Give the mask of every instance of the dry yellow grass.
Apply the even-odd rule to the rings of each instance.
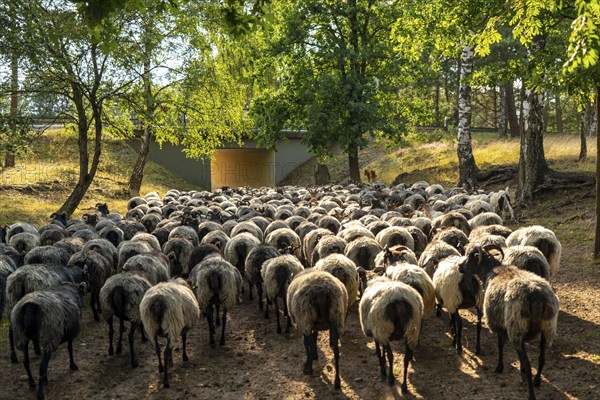
[[[55,130],[46,133],[35,142],[29,153],[17,158],[17,168],[0,170],[0,219],[0,224],[10,223],[20,220],[25,220],[37,224],[46,223],[51,213],[59,209],[77,182],[79,163],[76,137],[63,130]],[[74,215],[76,217],[86,212],[98,202],[107,202],[111,211],[126,212],[126,200],[130,197],[127,191],[127,182],[136,158],[136,151],[124,140],[108,138],[104,143],[101,159],[95,179]],[[202,189],[196,185],[183,179],[150,161],[146,167],[141,193],[156,191],[162,194],[173,187],[182,190]]]

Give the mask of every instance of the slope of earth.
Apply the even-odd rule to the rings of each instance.
[[[79,164],[78,157],[77,136],[61,129],[46,132],[34,141],[28,153],[17,157],[15,168],[0,169],[0,225],[20,220],[24,220],[40,225],[46,223],[51,213],[58,210],[70,194],[77,181]],[[130,197],[127,188],[127,183],[137,157],[136,151],[125,140],[106,137],[103,142],[102,153],[96,176],[74,217],[79,217],[98,202],[108,202],[111,211],[126,212],[126,200]],[[157,191],[163,194],[172,187],[182,190],[201,189],[196,185],[185,180],[155,163],[148,161],[141,192]]]
[[[250,303],[247,298],[231,311],[226,332],[226,344],[213,350],[209,346],[206,320],[202,317],[189,336],[188,343],[190,362],[181,361],[180,341],[175,348],[170,389],[163,389],[153,348],[150,343],[141,343],[139,333],[136,338],[140,367],[131,370],[126,334],[122,355],[108,356],[107,324],[94,322],[86,300],[82,333],[75,343],[75,358],[80,370],[73,372],[69,371],[66,345],[62,345],[50,362],[49,381],[46,391],[48,399],[310,399],[474,399],[509,400],[526,398],[527,388],[520,378],[516,353],[509,344],[505,349],[506,370],[502,375],[494,372],[497,359],[496,339],[485,327],[482,333],[482,355],[474,356],[475,338],[474,314],[468,310],[460,313],[469,321],[464,324],[464,353],[460,356],[452,349],[447,314],[424,321],[421,341],[409,370],[409,394],[402,396],[399,384],[391,387],[381,381],[372,341],[365,338],[361,332],[356,304],[349,311],[346,334],[341,338],[340,368],[343,388],[339,391],[333,390],[333,361],[326,334],[321,334],[319,340],[319,360],[315,361],[313,377],[301,373],[305,357],[302,337],[293,328],[290,334],[276,335],[274,313],[268,321],[261,315],[255,302]],[[600,399],[600,268],[591,261],[594,221],[593,192],[552,193],[534,208],[528,210],[519,225],[542,224],[555,231],[564,246],[560,268],[552,283],[561,301],[557,338],[547,353],[541,388],[535,391],[539,399]],[[28,388],[25,371],[21,364],[12,365],[8,356],[7,324],[5,317],[0,330],[0,400],[32,399],[36,393]],[[402,372],[402,344],[395,342],[394,372],[400,377]],[[537,341],[527,348],[533,367],[537,366],[538,352]],[[39,357],[32,356],[32,368],[36,377]]]

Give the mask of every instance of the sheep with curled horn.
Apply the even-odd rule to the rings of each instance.
[[[546,258],[550,267],[549,274],[551,278],[555,275],[558,270],[560,262],[562,247],[555,234],[550,230],[541,226],[534,226],[524,227],[514,231],[507,239],[507,246],[533,246],[538,248]]]
[[[74,363],[73,348],[73,340],[80,333],[82,303],[86,288],[85,283],[77,284],[67,282],[27,294],[20,299],[14,306],[11,313],[11,325],[13,329],[16,346],[24,352],[24,366],[27,373],[30,388],[35,388],[36,384],[31,371],[29,356],[29,341],[39,344],[41,354],[39,381],[37,385],[37,399],[44,399],[44,385],[48,383],[48,366],[51,356],[62,342],[68,342],[69,366],[72,371],[77,370],[78,366]]]
[[[535,400],[534,387],[539,387],[541,383],[541,376],[545,361],[545,348],[551,346],[557,330],[557,322],[559,310],[559,300],[547,281],[535,274],[512,266],[504,266],[490,248],[474,246],[459,267],[460,272],[466,275],[477,275],[482,281],[485,287],[484,312],[490,329],[497,334],[499,355],[496,372],[500,373],[504,371],[503,351],[505,342],[509,341],[515,348],[519,357],[521,375],[528,383],[528,400]],[[533,378],[529,359],[524,344],[540,336],[540,350],[537,372]],[[495,248],[499,253],[503,256],[502,249]]]
[[[386,247],[378,254],[375,260],[376,267],[378,268],[377,271],[384,271],[389,265],[400,262],[412,264],[417,264],[418,262],[416,257],[413,251],[409,248],[405,246],[401,245],[395,245],[397,246]]]
[[[283,299],[283,308],[284,316],[287,317],[285,332],[288,334],[291,326],[291,319],[286,298],[287,294],[288,288],[295,275],[299,274],[304,268],[298,259],[294,256],[290,254],[284,254],[277,257],[271,258],[265,261],[261,270],[261,275],[265,288],[267,301],[265,307],[264,317],[269,318],[269,311],[268,306],[270,302],[274,304],[277,324],[277,333],[281,334],[280,315],[278,301],[279,296]]]
[[[339,372],[339,335],[344,334],[348,302],[348,294],[343,284],[329,273],[313,269],[307,269],[296,276],[288,287],[287,298],[287,303],[292,320],[303,337],[307,358],[304,368],[304,373],[309,375],[313,373],[312,363],[317,357],[317,346],[318,332],[324,330],[330,330],[330,342],[334,355],[334,364],[335,370],[334,389],[341,389],[341,382]]]
[[[386,379],[391,386],[395,381],[393,369],[393,352],[389,341],[404,339],[405,343],[403,381],[401,385],[402,394],[408,392],[407,380],[408,364],[419,341],[423,308],[423,303],[420,295],[415,289],[405,283],[392,281],[385,277],[378,277],[371,280],[364,293],[359,305],[359,312],[361,327],[366,337],[374,337],[377,357],[379,361],[381,378]],[[386,352],[389,365],[388,371],[386,373]]]
[[[159,373],[163,373],[163,387],[169,388],[168,368],[172,366],[172,357],[173,343],[179,335],[182,339],[182,357],[184,362],[189,360],[186,347],[187,333],[196,323],[200,315],[199,305],[190,286],[181,277],[171,281],[163,282],[147,290],[140,304],[140,316],[147,334],[154,343],[156,352],[159,362]],[[158,340],[159,336],[167,338],[164,354],[164,367],[161,360],[160,347]]]

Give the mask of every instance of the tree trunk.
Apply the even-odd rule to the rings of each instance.
[[[10,112],[10,116],[14,122],[18,114],[18,58],[16,54],[13,54],[11,58],[11,93]],[[15,157],[14,152],[9,149],[5,154],[4,167],[9,168],[15,167]],[[16,137],[18,133],[15,131],[18,129],[16,123],[14,123],[14,130],[13,135]]]
[[[525,87],[522,81],[521,85],[519,102],[520,104],[519,118],[518,122],[519,132],[519,137],[522,135],[523,131],[524,120],[523,115],[523,110],[525,95]]]
[[[101,82],[101,76],[97,61],[97,44],[91,45],[91,55],[94,71],[94,82],[89,91],[89,99],[95,131],[94,150],[91,167],[89,163],[88,140],[88,124],[84,102],[83,90],[74,80],[71,84],[72,92],[72,100],[75,104],[78,121],[79,174],[78,181],[73,191],[58,211],[57,213],[66,212],[67,216],[71,216],[78,206],[85,195],[95,176],[100,160],[102,145],[102,100],[97,98],[97,91]],[[68,71],[73,75],[73,71]]]
[[[514,91],[513,82],[507,83],[505,87],[505,93],[506,111],[509,125],[510,129],[510,134],[511,138],[516,138],[520,136],[520,127],[519,122],[516,111]]]
[[[598,124],[596,124],[596,143],[597,147],[596,164],[596,224],[595,231],[594,254],[594,258],[597,260],[600,256],[600,195],[599,197],[600,189],[600,152],[597,150],[600,149],[600,134]],[[600,83],[597,83],[596,85],[595,112],[596,115],[600,115]]]
[[[477,171],[475,161],[472,150],[471,135],[471,117],[472,113],[470,80],[473,70],[474,46],[464,46],[462,50],[460,73],[460,80],[458,110],[459,114],[458,121],[458,142],[457,151],[459,167],[459,178],[458,185],[464,187],[468,192],[473,191],[477,183],[476,176]]]
[[[500,99],[499,106],[497,131],[500,136],[504,137],[508,137],[508,118],[507,101],[506,90],[505,86],[500,86],[499,91],[499,97]]]
[[[543,144],[543,95],[538,93],[533,93],[529,89],[525,89],[525,94],[523,104],[523,132],[521,136],[521,142],[519,168],[518,196],[517,200],[520,206],[526,206],[532,203],[535,188],[543,182],[548,169],[545,158]]]
[[[139,196],[143,179],[145,166],[149,157],[150,149],[150,142],[153,136],[151,132],[150,127],[146,127],[142,135],[140,149],[136,162],[134,166],[128,183],[129,191],[131,196]]]
[[[543,183],[549,171],[544,154],[543,140],[544,98],[543,93],[534,93],[529,89],[524,87],[524,94],[522,103],[523,111],[522,117],[523,127],[521,138],[521,142],[519,166],[519,179],[517,191],[517,205],[519,209],[532,204],[534,196],[535,189]],[[534,69],[530,56],[532,52],[538,52],[544,49],[546,42],[544,35],[538,35],[533,40],[532,47],[528,55],[530,62],[529,68]]]
[[[563,126],[562,107],[560,98],[560,94],[556,94],[555,99],[555,105],[556,109],[555,114],[556,120],[557,134],[561,135],[565,132],[563,130]]]
[[[596,137],[597,127],[597,99],[596,102],[592,103],[590,119],[590,137]]]
[[[439,79],[438,75],[436,75],[435,82],[435,98],[434,102],[435,112],[435,124],[439,126],[441,124],[440,117],[440,88]]]
[[[315,166],[314,170],[314,174],[315,184],[318,185],[325,185],[330,183],[330,174],[328,168],[325,164],[317,163]]]
[[[136,196],[139,195],[143,179],[145,166],[149,157],[150,148],[150,144],[155,132],[155,126],[154,117],[155,105],[154,96],[152,92],[152,86],[151,63],[150,57],[152,50],[150,43],[149,38],[145,37],[145,42],[142,79],[143,83],[144,96],[146,109],[144,134],[142,135],[140,151],[128,183],[130,195]],[[145,36],[150,35],[148,25],[144,25]]]
[[[587,156],[586,127],[586,113],[587,115],[586,109],[585,109],[580,112],[580,121],[579,128],[581,141],[580,148],[579,160],[583,161],[585,160]]]
[[[360,171],[358,153],[358,147],[356,143],[352,143],[348,145],[348,156],[349,166],[350,182],[361,182]]]

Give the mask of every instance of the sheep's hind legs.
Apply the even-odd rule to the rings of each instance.
[[[538,366],[537,373],[534,378],[533,383],[535,387],[540,387],[541,383],[541,376],[542,372],[545,362],[545,346],[546,346],[544,333],[541,334],[540,345],[540,352],[538,362]]]
[[[334,354],[335,376],[334,385],[334,389],[341,389],[341,382],[339,372],[339,334],[337,329],[334,325],[330,330],[330,345],[332,349]],[[315,351],[316,349],[316,340],[315,342]]]
[[[499,333],[498,336],[498,356],[499,354],[498,362],[497,366],[495,370],[496,373],[502,373],[504,368],[503,355],[504,343],[504,339]]]

